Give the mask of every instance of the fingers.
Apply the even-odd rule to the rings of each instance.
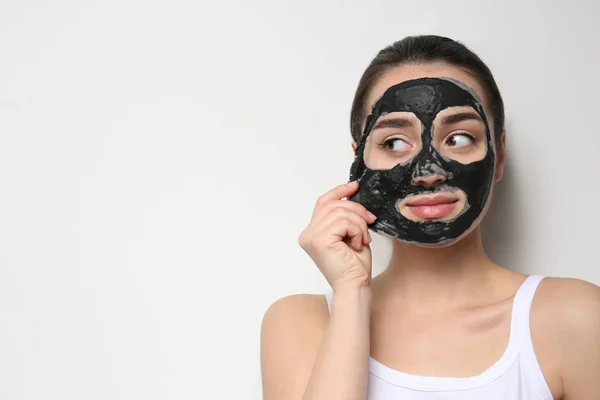
[[[306,247],[307,237],[320,237],[320,241],[326,241],[330,243],[344,241],[357,251],[362,251],[362,247],[368,245],[372,241],[368,228],[368,224],[373,223],[377,218],[362,205],[356,202],[344,200],[358,190],[358,182],[354,181],[336,187],[319,197],[316,204],[310,224],[300,238],[301,246]]]
[[[370,212],[362,205],[356,202],[344,200],[330,200],[330,201],[319,206],[315,207],[313,214],[313,219],[318,220],[324,218],[328,214],[339,208],[343,208],[353,212],[359,215],[365,219],[369,223],[373,223],[376,219],[375,215]]]
[[[358,188],[358,181],[353,181],[348,183],[340,185],[332,189],[324,194],[318,198],[317,203],[317,208],[323,204],[331,200],[339,200],[346,197],[350,196],[355,193]]]
[[[335,235],[345,241],[356,251],[361,252],[362,248],[370,243],[370,236],[367,230],[349,220],[340,219],[342,220],[336,220],[332,225],[331,230],[331,234]],[[368,240],[364,238],[368,236]]]
[[[362,217],[356,213],[344,208],[338,208],[327,214],[319,223],[318,231],[322,231],[333,242],[342,240],[349,241],[349,244],[357,251],[361,251],[363,246],[369,244],[372,240],[368,230],[367,221]]]

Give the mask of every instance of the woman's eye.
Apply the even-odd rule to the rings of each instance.
[[[465,147],[473,143],[474,141],[473,137],[467,134],[456,134],[452,136],[447,140],[447,144],[452,147],[455,147],[460,148]]]
[[[387,140],[383,143],[383,147],[391,151],[404,151],[410,148],[410,146],[408,143],[401,139],[395,138],[397,139],[391,139]]]

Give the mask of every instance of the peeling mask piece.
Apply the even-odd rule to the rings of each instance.
[[[389,88],[373,106],[371,114],[367,118],[364,131],[356,149],[356,157],[350,169],[350,180],[358,180],[360,184],[359,191],[349,199],[362,204],[371,212],[377,216],[377,220],[369,228],[387,237],[395,237],[404,242],[435,246],[446,245],[454,241],[471,228],[485,207],[493,182],[495,159],[490,130],[480,100],[474,91],[462,83],[448,78],[421,78],[400,83]],[[365,145],[373,127],[379,118],[393,112],[409,112],[414,114],[422,123],[421,150],[408,162],[399,164],[388,170],[380,169],[370,169],[365,163],[364,157]],[[481,118],[485,126],[486,155],[483,159],[466,164],[445,157],[433,146],[434,121],[438,113],[450,107],[464,107],[472,107]],[[414,221],[402,215],[397,206],[402,199],[413,195],[454,192],[459,190],[466,195],[465,205],[458,215],[449,221],[430,220]],[[442,184],[426,187],[415,184],[415,178],[441,174],[446,180]]]

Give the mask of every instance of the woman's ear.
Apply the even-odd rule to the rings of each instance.
[[[502,178],[505,164],[506,156],[506,132],[504,128],[501,134],[500,147],[496,149],[497,153],[496,155],[495,178],[495,182],[499,182]]]
[[[356,157],[356,155],[357,143],[358,142],[354,141],[352,143],[352,148],[354,155],[355,159]]]

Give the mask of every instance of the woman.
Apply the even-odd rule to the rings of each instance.
[[[408,37],[382,50],[367,68],[358,86],[351,114],[351,127],[355,154],[350,183],[339,186],[319,197],[311,221],[298,240],[333,288],[327,295],[295,295],[278,300],[268,309],[263,320],[261,350],[264,400],[496,399],[567,399],[588,400],[600,398],[600,288],[586,281],[523,275],[493,264],[482,248],[480,222],[489,205],[495,183],[501,180],[505,156],[504,113],[502,98],[489,69],[473,52],[451,39],[435,36]],[[370,229],[394,238],[392,259],[385,271],[371,280]]]

